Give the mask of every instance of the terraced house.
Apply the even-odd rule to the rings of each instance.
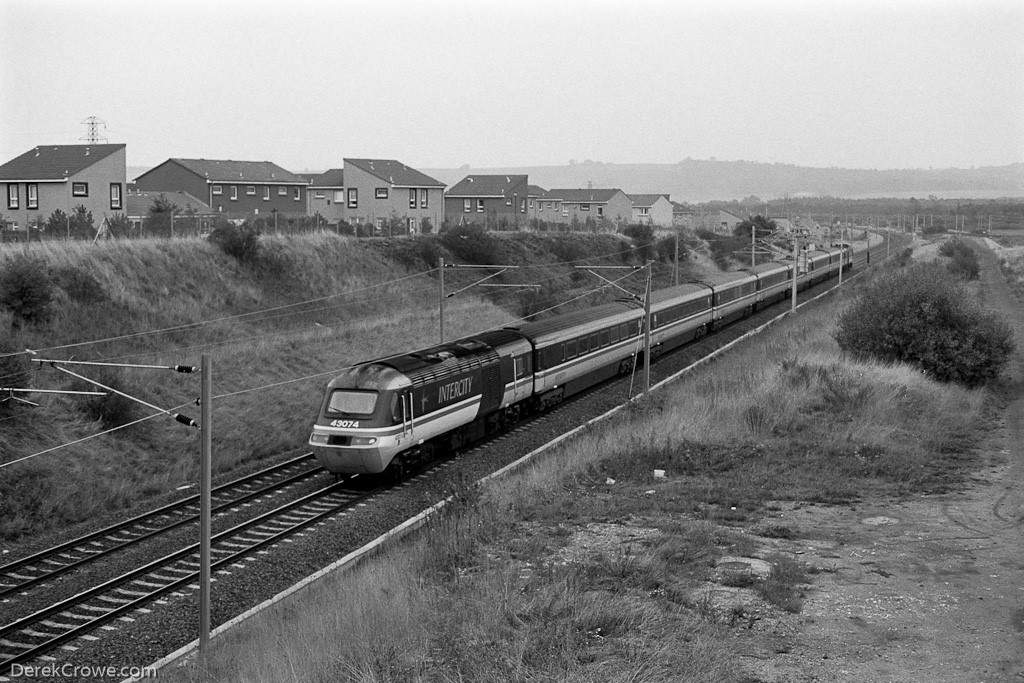
[[[11,229],[26,230],[28,226],[47,219],[56,209],[70,215],[80,205],[92,213],[95,225],[101,225],[105,219],[124,211],[126,178],[126,144],[88,144],[84,145],[48,145],[36,147],[0,166],[0,183],[4,192],[3,217]]]
[[[529,187],[527,175],[500,175],[469,175],[448,190],[445,195],[445,214],[448,221],[457,224],[478,224],[486,229],[517,229],[525,225],[528,218]]]
[[[345,158],[344,162],[345,220],[353,224],[372,224],[376,234],[413,234],[421,231],[425,219],[429,219],[434,228],[439,227],[444,215],[444,194],[445,184],[396,160],[378,159],[355,159]]]
[[[339,221],[345,218],[344,169],[334,168],[321,174],[306,176],[309,183],[307,190],[307,212],[311,217],[319,213],[329,225],[337,225]]]
[[[673,205],[667,196],[658,194],[629,194],[633,206],[632,223],[642,223],[662,227],[671,227],[673,223]]]
[[[163,192],[185,192],[208,204],[213,210],[229,218],[247,218],[258,215],[272,221],[275,214],[279,213],[286,216],[305,215],[307,210],[306,195],[307,180],[268,161],[244,161],[171,158],[137,178],[135,182],[137,190]]]
[[[538,212],[538,216],[546,220],[572,224],[586,224],[589,220],[599,226],[620,226],[630,223],[632,216],[632,203],[628,196],[620,189],[551,189],[542,198],[545,202],[558,203],[557,216],[545,217]]]

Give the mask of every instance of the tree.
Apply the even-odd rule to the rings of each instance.
[[[858,299],[840,318],[835,338],[841,349],[856,358],[871,358],[887,362],[900,362],[914,365],[940,381],[953,381],[970,386],[977,386],[997,376],[1009,360],[1014,348],[1012,331],[1007,324],[975,303],[944,268],[937,264],[917,264],[880,276],[866,288]]]
[[[751,231],[754,230],[756,239],[765,239],[769,237],[777,231],[777,224],[772,220],[767,219],[761,215],[756,215],[752,218],[749,218],[740,222],[733,230],[733,234],[738,237],[742,237],[749,241],[751,237]]]
[[[56,209],[48,218],[45,225],[45,233],[52,239],[61,236],[70,236],[70,217],[60,209]]]
[[[180,211],[179,207],[167,198],[164,194],[160,194],[153,202],[149,209],[145,225],[145,232],[150,236],[171,237],[173,229],[173,218]]]
[[[70,217],[70,233],[73,239],[85,239],[92,240],[96,234],[96,230],[93,219],[92,213],[86,209],[84,205],[80,205],[75,207]]]

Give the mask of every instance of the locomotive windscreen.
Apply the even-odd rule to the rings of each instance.
[[[378,395],[377,391],[360,391],[341,389],[335,389],[331,394],[327,409],[327,413],[341,413],[351,415],[372,415],[375,407]]]

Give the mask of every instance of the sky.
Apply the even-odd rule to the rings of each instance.
[[[0,0],[0,163],[42,144],[81,144],[88,116],[103,120],[107,141],[127,144],[128,165],[150,167],[173,157],[272,161],[296,173],[342,166],[343,157],[391,158],[419,168],[543,166],[590,160],[612,163],[674,163],[687,158],[754,161],[845,168],[937,168],[1000,165],[1024,161],[1024,3],[1017,0],[758,0],[412,1],[156,0]]]

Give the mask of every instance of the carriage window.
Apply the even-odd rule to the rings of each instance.
[[[564,358],[567,360],[576,357],[576,341],[570,341],[565,343],[564,347],[565,349]]]
[[[374,391],[361,391],[337,389],[331,393],[326,412],[332,414],[362,415],[367,416],[372,415],[377,401],[378,393]]]
[[[610,329],[610,342],[614,343],[620,340],[620,327],[618,325]]]
[[[603,347],[609,345],[610,341],[610,334],[609,330],[605,330],[601,332],[601,346]]]
[[[600,348],[600,338],[599,333],[593,333],[590,337],[590,349],[593,350]]]
[[[580,356],[588,352],[589,347],[588,344],[588,337],[581,337],[577,342],[578,352]]]

